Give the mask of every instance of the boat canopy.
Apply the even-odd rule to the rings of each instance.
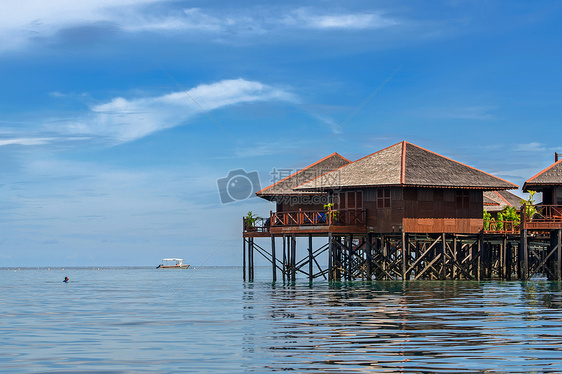
[[[163,261],[183,261],[183,259],[177,258],[167,258],[165,259],[161,260]]]

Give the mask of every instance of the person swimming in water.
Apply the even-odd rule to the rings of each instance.
[[[69,278],[67,277],[65,277],[63,282],[68,283],[69,282]]]

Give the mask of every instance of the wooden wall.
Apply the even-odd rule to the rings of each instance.
[[[464,190],[466,194],[464,202],[458,200],[457,189],[429,188],[413,188],[391,187],[390,191],[391,197],[390,206],[382,207],[377,202],[377,189],[363,189],[364,207],[367,211],[367,224],[375,232],[385,233],[398,232],[403,229],[403,219],[407,219],[409,232],[445,232],[474,233],[478,222],[482,222],[483,195],[481,190]],[[431,228],[434,223],[435,227]]]

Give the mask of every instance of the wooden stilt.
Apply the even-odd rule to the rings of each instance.
[[[311,233],[310,235],[309,233],[308,242],[308,267],[309,269],[308,274],[309,278],[309,282],[312,282],[314,277],[313,270],[313,255],[312,242],[313,242]]]
[[[528,280],[528,263],[529,259],[527,233],[527,229],[521,229],[521,239],[519,255],[520,255],[519,261],[521,269],[519,279],[524,280]]]
[[[371,281],[372,279],[372,251],[373,247],[372,242],[372,233],[368,233],[367,235],[366,248],[366,276],[367,280]]]
[[[332,232],[328,233],[328,281],[333,281],[334,277],[334,270],[333,266],[334,262],[334,251]]]
[[[272,268],[272,281],[276,283],[277,278],[276,273],[277,275],[277,262],[276,258],[275,237],[274,235],[271,235],[271,248]]]
[[[557,231],[556,229],[556,236],[558,249],[556,253],[556,258],[557,262],[556,267],[556,280],[561,281],[562,279],[562,229],[558,229]]]
[[[292,235],[291,238],[291,280],[292,282],[296,281],[296,239],[295,235]]]
[[[247,240],[249,239],[243,238],[243,281],[246,282],[246,274],[247,270],[246,261],[247,261],[246,256],[246,248]]]
[[[249,261],[249,273],[248,280],[251,282],[255,281],[254,280],[254,261],[253,257],[254,251],[254,238],[249,238],[249,257],[248,255]]]
[[[446,245],[446,235],[447,234],[443,233],[441,234],[442,238],[441,253],[442,258],[442,262],[441,275],[440,279],[443,280],[447,279],[447,266]]]
[[[283,281],[284,283],[287,279],[287,238],[284,234],[283,237],[283,268],[282,266],[283,272],[282,270],[283,276]]]

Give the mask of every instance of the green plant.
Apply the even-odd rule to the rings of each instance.
[[[323,208],[328,210],[328,213],[331,217],[332,222],[336,221],[338,216],[338,212],[337,210],[333,210],[334,204],[332,203],[328,203],[323,206]]]
[[[520,221],[520,215],[516,208],[511,206],[506,206],[500,213],[502,214],[504,222],[505,221],[509,221],[514,222],[516,223]]]
[[[254,228],[257,221],[258,220],[258,216],[256,215],[251,211],[250,210],[244,218],[244,223],[246,227],[250,228]]]
[[[527,220],[531,221],[533,217],[537,212],[537,208],[536,208],[534,200],[534,196],[536,193],[536,191],[528,190],[529,196],[528,200],[522,199],[520,203],[525,205],[525,215]]]
[[[502,212],[498,212],[497,216],[496,227],[496,231],[500,231],[504,229],[504,223],[505,219],[503,214]]]
[[[484,209],[483,211],[484,229],[485,230],[489,230],[490,228],[490,226],[491,214]]]

